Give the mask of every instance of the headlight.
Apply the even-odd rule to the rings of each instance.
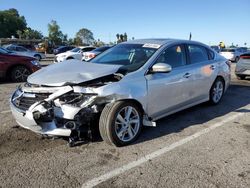
[[[32,60],[31,63],[36,66],[40,67],[41,66],[39,62],[36,60]]]
[[[87,103],[90,99],[95,97],[97,94],[78,93],[68,93],[66,94],[65,94],[60,97],[59,98],[59,102],[62,104],[68,104],[79,107]]]
[[[22,96],[24,92],[20,89],[20,86],[14,93],[12,97],[12,101],[14,101],[18,98]]]

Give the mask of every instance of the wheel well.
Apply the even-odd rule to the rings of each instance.
[[[10,78],[12,70],[17,67],[24,67],[28,69],[28,70],[32,72],[29,67],[28,67],[24,65],[16,64],[18,65],[14,65],[8,68],[6,72],[6,77]]]
[[[41,55],[39,54],[35,54],[34,57],[39,56],[41,59]]]
[[[144,112],[144,110],[142,105],[141,104],[141,103],[134,99],[123,99],[119,101],[131,101],[137,105],[140,109],[143,114]]]
[[[225,83],[225,78],[224,80],[223,76],[219,76],[221,75],[217,76],[213,83],[214,84],[217,79],[221,79],[223,83],[223,84],[224,89],[223,87],[224,91],[225,93],[225,86],[226,88]],[[212,86],[211,87],[212,89]]]
[[[69,57],[67,57],[66,60],[73,59],[75,59],[71,56]]]

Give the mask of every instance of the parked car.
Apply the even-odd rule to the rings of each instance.
[[[15,52],[15,54],[25,56],[33,57],[40,61],[42,59],[46,58],[45,54],[34,51],[28,50],[27,48],[20,46],[11,44],[9,45],[4,45],[3,47],[8,50],[11,51]]]
[[[93,50],[88,52],[84,52],[83,54],[82,61],[88,61],[92,59],[103,52],[110,48],[110,46],[101,46],[103,47],[99,47]]]
[[[90,46],[86,46],[84,47],[77,47],[69,51],[62,53],[56,55],[54,59],[54,63],[61,62],[67,60],[74,59],[81,60],[83,55],[83,52],[87,52],[95,49],[95,47]]]
[[[238,62],[236,66],[235,73],[238,79],[244,79],[248,76],[250,76],[250,52],[246,53],[245,53],[240,56],[240,60]]]
[[[240,56],[243,52],[242,49],[238,48],[225,48],[221,49],[221,50],[220,54],[227,59],[231,61],[233,61],[237,63],[239,60]]]
[[[198,42],[172,39],[145,39],[143,40],[135,40],[119,44],[102,53],[89,62],[82,63],[82,61],[72,60],[48,66],[28,77],[28,82],[16,90],[11,98],[10,103],[12,112],[19,125],[40,134],[62,136],[69,136],[70,146],[82,135],[89,135],[96,124],[92,122],[99,120],[99,128],[101,136],[107,143],[119,146],[123,146],[132,143],[139,135],[143,126],[156,126],[155,121],[165,116],[209,100],[211,104],[218,104],[221,100],[229,85],[230,79],[230,63],[208,46]]]
[[[67,51],[71,50],[75,48],[74,46],[61,46],[53,50],[54,55],[56,55]]]
[[[39,63],[35,58],[24,56],[16,55],[9,51],[5,49],[0,47],[0,78],[4,78],[8,77],[9,78],[13,81],[18,82],[22,82],[26,81],[27,77],[32,73],[40,69],[40,67],[41,67]]]

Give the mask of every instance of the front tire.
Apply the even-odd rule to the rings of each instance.
[[[116,101],[118,102],[111,103],[106,105],[101,114],[99,124],[99,128],[102,139],[107,143],[111,145],[120,146],[124,146],[129,144],[135,141],[138,137],[141,131],[142,127],[142,114],[141,110],[136,104],[131,101]]]
[[[215,105],[219,103],[224,93],[224,88],[225,88],[223,80],[221,78],[217,78],[213,84],[210,90],[210,98],[209,102],[214,105]]]

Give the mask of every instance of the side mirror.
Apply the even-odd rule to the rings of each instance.
[[[167,73],[172,71],[172,69],[171,65],[164,63],[155,63],[157,64],[153,65],[150,72],[153,73]]]

